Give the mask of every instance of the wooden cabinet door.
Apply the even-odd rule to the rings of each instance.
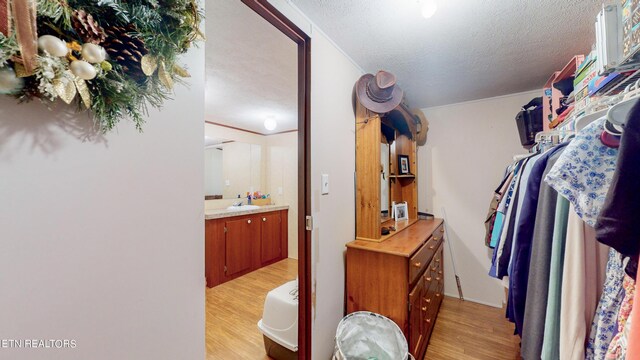
[[[265,264],[281,258],[282,256],[282,243],[281,214],[278,212],[275,213],[263,214],[260,215],[261,233],[261,264]]]
[[[409,315],[409,349],[411,353],[416,359],[420,358],[421,352],[425,338],[423,329],[424,327],[424,318],[426,310],[422,301],[424,289],[423,288],[423,282],[419,281],[409,295],[410,310]]]
[[[226,230],[225,235],[225,278],[234,277],[239,274],[248,272],[252,270],[252,258],[253,248],[259,244],[260,234],[260,226],[257,217],[226,221],[225,226]]]

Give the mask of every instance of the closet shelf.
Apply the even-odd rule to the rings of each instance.
[[[390,177],[391,178],[415,178],[415,175],[413,174],[399,175],[395,175],[391,174]]]

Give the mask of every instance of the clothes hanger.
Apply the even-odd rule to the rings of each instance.
[[[625,89],[625,93],[623,99],[608,110],[607,115],[607,121],[613,125],[621,133],[625,125],[630,110],[640,97],[640,79]]]

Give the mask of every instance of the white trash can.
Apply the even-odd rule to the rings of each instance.
[[[268,356],[276,360],[298,360],[298,281],[294,280],[270,291],[267,295],[264,306],[263,317],[258,323],[258,327],[263,335],[265,350]]]
[[[336,342],[333,360],[402,360],[413,359],[413,357],[409,352],[408,345],[405,336],[395,322],[381,315],[370,312],[356,312],[348,315],[340,321],[337,329],[335,341]]]

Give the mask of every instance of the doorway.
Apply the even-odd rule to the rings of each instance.
[[[285,38],[293,45],[294,66],[296,72],[292,88],[295,95],[295,110],[292,117],[293,125],[286,126],[286,116],[270,114],[266,111],[257,116],[259,121],[264,123],[264,128],[253,128],[245,122],[251,116],[240,116],[236,121],[221,119],[216,116],[206,118],[207,126],[213,126],[231,131],[239,131],[251,135],[263,136],[267,138],[261,145],[218,136],[209,136],[209,148],[228,152],[233,148],[244,148],[251,164],[268,157],[267,165],[261,165],[261,171],[252,171],[250,165],[248,172],[243,173],[249,182],[239,188],[229,189],[238,182],[223,179],[214,183],[210,178],[206,180],[208,189],[220,189],[221,200],[217,194],[207,194],[211,200],[224,202],[224,191],[229,190],[225,197],[240,195],[241,200],[246,203],[246,192],[254,193],[263,190],[257,188],[265,185],[258,180],[260,172],[269,177],[273,169],[270,140],[277,136],[296,140],[294,151],[297,155],[294,174],[288,174],[288,181],[295,181],[295,209],[290,209],[290,213],[295,213],[295,227],[289,231],[289,235],[295,232],[296,246],[288,246],[290,257],[297,257],[298,299],[298,359],[311,359],[311,265],[310,230],[307,230],[307,215],[311,213],[310,198],[310,41],[308,36],[265,0],[243,0],[231,2],[216,2],[220,3],[235,3],[249,10]],[[261,271],[271,271],[275,273],[292,274],[291,264],[283,260],[257,270],[246,273],[240,270],[238,280],[261,282],[259,278]],[[209,51],[224,51],[220,44],[215,44],[216,34],[207,24],[207,71],[209,71]],[[249,44],[235,42],[231,51],[225,52],[225,56],[233,57],[234,53],[249,54],[241,61],[247,61],[252,51]],[[212,94],[207,94],[207,99],[228,89],[220,83],[213,86]],[[283,190],[277,186],[270,189],[270,196],[282,198]],[[210,161],[220,158],[217,150],[204,156]],[[267,122],[276,122],[276,130],[268,130]],[[211,15],[211,7],[207,7],[207,22]],[[270,66],[263,65],[255,68],[256,71]],[[272,180],[265,180],[268,185],[276,182]],[[285,192],[294,186],[285,186]],[[207,320],[207,326],[216,326]],[[207,90],[212,89],[211,84],[207,84]],[[274,84],[280,80],[276,76]],[[213,49],[209,43],[213,41]],[[229,270],[225,264],[225,271]]]

